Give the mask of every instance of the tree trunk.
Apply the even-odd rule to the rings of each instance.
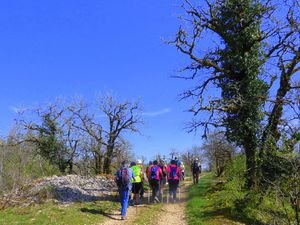
[[[69,160],[68,165],[69,163],[69,174],[73,174],[74,170],[73,172],[74,163],[73,160]]]
[[[246,170],[247,168],[246,175],[246,186],[249,191],[255,187],[256,175],[256,166],[255,153],[256,149],[254,144],[253,146],[250,141],[244,145],[246,157]]]
[[[107,148],[107,149],[104,160],[103,173],[106,174],[110,174],[111,172],[111,167],[113,152],[113,146],[108,145]]]
[[[102,157],[101,155],[96,153],[94,158],[95,162],[95,174],[100,174],[102,171]]]

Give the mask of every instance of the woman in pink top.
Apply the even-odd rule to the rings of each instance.
[[[150,186],[152,190],[152,198],[153,202],[160,202],[158,196],[159,198],[160,182],[160,181],[163,175],[162,172],[161,168],[158,166],[158,162],[156,159],[154,162],[153,160],[153,165],[149,167],[148,172],[148,178]]]
[[[176,202],[176,194],[179,183],[180,178],[181,176],[181,172],[180,167],[178,167],[175,160],[172,160],[171,163],[172,164],[168,166],[167,170],[167,174],[169,186],[169,194],[172,199],[173,197],[173,202]]]

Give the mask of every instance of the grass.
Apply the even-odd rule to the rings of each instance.
[[[192,185],[189,189],[188,199],[186,211],[187,216],[188,224],[195,225],[195,224],[200,225],[209,225],[242,224],[237,219],[233,218],[230,212],[230,208],[224,208],[218,207],[215,203],[215,195],[219,190],[217,185],[217,179],[211,174],[207,174],[202,177],[197,185]]]
[[[32,225],[44,225],[48,224],[55,225],[74,225],[93,224],[98,223],[104,220],[109,214],[117,206],[115,202],[103,201],[94,202],[76,203],[69,205],[65,205],[50,203],[39,205],[27,207],[20,207],[8,208],[4,210],[0,211],[0,224],[7,225],[16,225],[20,224],[25,225],[29,224]]]

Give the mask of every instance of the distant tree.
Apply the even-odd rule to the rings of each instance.
[[[89,105],[81,99],[75,99],[73,103],[68,106],[68,110],[72,113],[73,120],[72,125],[74,127],[79,131],[83,132],[83,138],[85,133],[87,135],[86,139],[85,146],[89,150],[85,151],[85,156],[87,156],[86,152],[91,152],[93,158],[94,166],[93,166],[95,174],[99,174],[103,172],[103,166],[104,150],[105,141],[103,135],[103,127],[96,117],[94,112],[89,112]]]
[[[138,125],[142,124],[141,113],[141,109],[138,102],[132,103],[127,101],[119,102],[111,95],[105,95],[98,98],[96,102],[97,107],[94,112],[89,112],[90,109],[87,103],[82,100],[76,102],[71,105],[69,109],[77,119],[74,126],[83,131],[90,136],[92,153],[95,159],[95,168],[97,174],[102,172],[107,174],[111,173],[111,165],[113,160],[116,156],[116,152],[120,150],[119,146],[122,146],[123,140],[122,135],[126,132],[139,132]],[[100,121],[96,114],[96,113],[103,115]]]
[[[174,158],[179,156],[180,155],[179,151],[175,148],[171,148],[170,151],[169,155],[172,161],[173,158],[174,160]]]
[[[58,103],[50,104],[44,108],[42,107],[33,110],[34,116],[40,121],[34,122],[22,118],[18,121],[24,129],[28,135],[24,136],[26,139],[23,141],[35,143],[37,147],[38,153],[40,155],[45,159],[49,161],[51,164],[55,165],[59,168],[60,172],[65,173],[66,169],[68,165],[69,152],[63,140],[64,138],[63,128],[65,124],[63,124],[62,115],[64,113],[65,109],[59,107]]]
[[[224,171],[226,165],[231,162],[232,159],[234,155],[235,149],[233,145],[232,145],[228,142],[223,134],[219,132],[215,132],[211,134],[210,134],[206,140],[202,148],[203,148],[205,157],[207,158],[211,168],[214,168],[218,177],[221,176]]]
[[[203,160],[203,150],[201,146],[193,146],[193,147],[185,151],[181,156],[182,160],[189,166],[191,166],[194,159],[195,161],[196,157],[202,164]]]
[[[135,161],[135,157],[133,152],[132,151],[132,146],[128,141],[124,140],[120,140],[118,144],[115,147],[113,158],[113,164],[114,168],[119,168],[121,164],[123,161],[127,161],[130,162]]]
[[[106,146],[106,151],[104,157],[104,163],[103,172],[108,174],[111,173],[111,165],[115,150],[119,140],[126,131],[135,133],[139,132],[138,126],[143,123],[141,116],[142,113],[140,105],[138,102],[130,102],[126,101],[122,102],[117,101],[112,95],[107,95],[99,98],[97,102],[100,109],[106,116],[108,120],[108,128],[105,132],[105,136],[106,140],[105,144]]]

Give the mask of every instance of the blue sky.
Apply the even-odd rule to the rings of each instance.
[[[201,142],[200,137],[189,134],[182,130],[184,123],[191,119],[191,115],[183,111],[187,108],[188,102],[178,102],[178,94],[186,88],[194,85],[192,82],[171,78],[186,62],[184,56],[180,55],[174,47],[164,44],[163,39],[170,39],[174,36],[179,25],[179,21],[177,17],[180,13],[179,2],[174,0],[154,1],[127,0],[123,1],[85,0],[53,0],[49,1],[13,0],[0,2],[0,74],[2,83],[0,91],[0,135],[4,136],[12,125],[15,117],[14,107],[27,106],[54,101],[57,96],[71,97],[80,94],[91,101],[98,92],[112,91],[122,98],[132,100],[141,98],[145,109],[145,124],[142,128],[143,135],[128,136],[137,155],[145,155],[149,158],[158,153],[167,154],[170,148],[175,148],[183,150]]]

